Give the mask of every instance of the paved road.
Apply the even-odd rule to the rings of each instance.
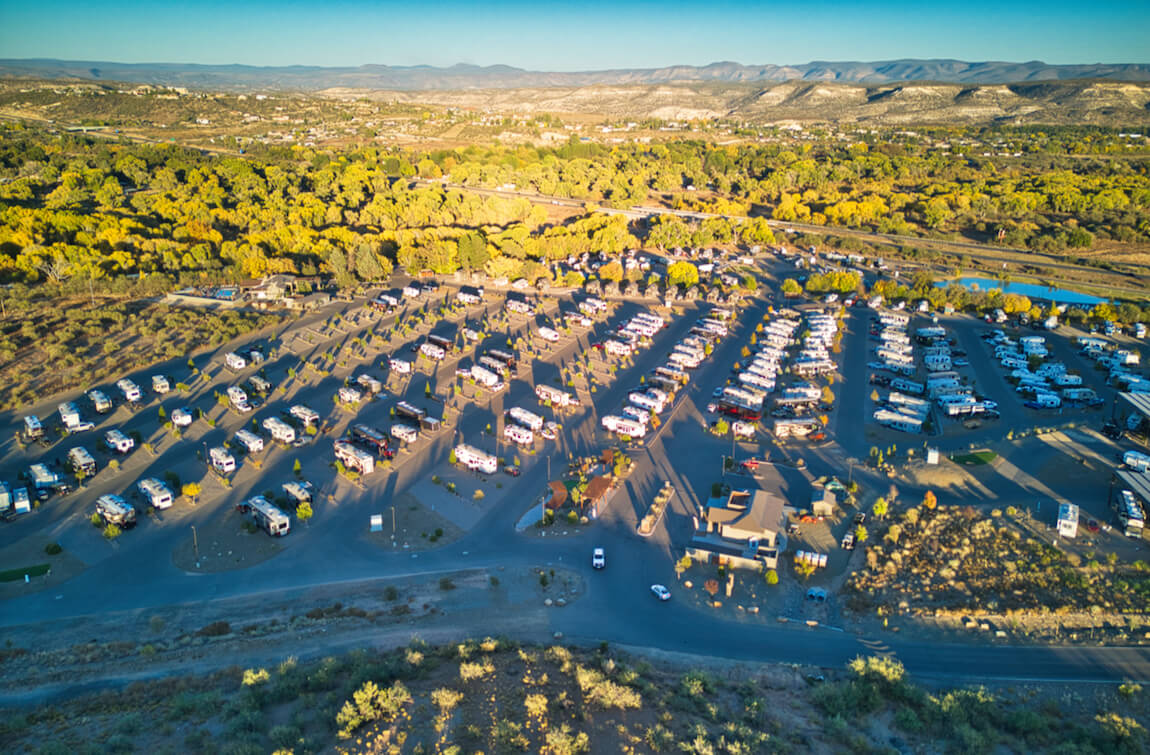
[[[694,375],[686,397],[669,417],[659,437],[634,456],[638,467],[607,515],[586,533],[566,538],[539,539],[515,532],[514,525],[545,480],[545,452],[596,447],[597,416],[618,407],[627,391],[689,327],[694,316],[682,316],[608,386],[597,392],[582,414],[567,420],[563,439],[526,463],[523,476],[507,486],[503,504],[490,506],[470,533],[449,547],[419,554],[390,553],[347,537],[348,526],[361,527],[366,515],[446,456],[450,432],[431,442],[380,486],[371,483],[365,505],[351,497],[318,514],[314,526],[298,529],[287,542],[298,553],[322,554],[311,558],[280,557],[241,571],[198,575],[184,574],[170,564],[169,553],[177,540],[187,536],[183,527],[144,526],[104,551],[83,574],[55,589],[4,602],[0,626],[160,605],[197,602],[336,583],[448,572],[464,568],[489,568],[562,564],[587,573],[588,593],[569,609],[554,612],[550,629],[573,638],[767,661],[792,661],[836,667],[858,654],[893,653],[915,674],[1075,680],[1150,679],[1150,650],[1139,648],[1023,648],[902,643],[896,635],[868,638],[830,630],[758,621],[727,622],[677,600],[659,604],[647,592],[651,582],[674,584],[673,557],[689,532],[697,497],[719,474],[719,456],[726,451],[725,442],[708,440],[698,429],[704,419],[699,410],[715,385],[721,382],[766,305],[760,302],[743,316],[740,327]],[[638,538],[633,528],[652,492],[666,478],[681,491],[655,537]],[[520,379],[492,408],[474,407],[464,412],[459,427],[463,438],[472,439],[502,407],[514,403],[532,406],[529,382]],[[49,509],[3,530],[3,543],[34,522],[49,532],[73,533],[75,513],[62,506],[59,519]],[[276,451],[263,474],[251,469],[238,475],[235,498],[263,488],[272,467],[288,478],[287,464],[299,455]],[[589,333],[563,342],[533,376],[537,381],[588,347]],[[302,386],[283,400],[307,400],[325,409],[339,378]],[[808,454],[812,475],[834,470],[835,458],[825,450]],[[609,561],[606,573],[592,573],[588,561],[592,546],[606,547]],[[303,451],[309,476],[325,469],[327,454]],[[858,348],[857,318],[852,317],[844,359],[855,360]],[[844,439],[857,409],[844,402],[836,421]],[[223,427],[210,431],[228,435],[248,420],[219,413]],[[804,485],[804,476],[781,470],[783,486]],[[187,521],[204,521],[220,511],[203,505]],[[623,302],[610,321],[625,318],[638,305]],[[135,481],[137,474],[126,467],[112,485]],[[411,381],[408,396],[421,392],[421,382]],[[434,379],[454,367],[443,364]],[[383,413],[383,405],[365,411]]]

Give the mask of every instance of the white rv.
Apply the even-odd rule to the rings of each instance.
[[[356,383],[373,395],[381,393],[383,389],[382,382],[375,378],[367,374],[363,374],[356,379]]]
[[[239,412],[245,413],[253,409],[248,402],[248,398],[246,392],[241,388],[237,386],[229,386],[227,389],[227,395],[230,405]]]
[[[276,417],[268,417],[263,420],[262,426],[271,436],[274,441],[285,445],[289,445],[295,442],[296,438],[295,428]]]
[[[346,386],[339,388],[337,395],[338,399],[341,403],[348,404],[359,404],[362,400],[362,394],[358,389]]]
[[[312,484],[306,480],[286,482],[281,486],[285,493],[298,503],[310,503],[312,500]]]
[[[246,448],[249,453],[257,453],[263,451],[265,443],[262,437],[245,429],[240,429],[235,436],[236,440]]]
[[[392,371],[401,374],[410,374],[413,368],[412,363],[408,361],[395,358],[389,358],[389,366]]]
[[[113,406],[109,398],[101,391],[97,390],[93,390],[88,393],[88,397],[92,402],[96,412],[102,414],[112,410]]]
[[[146,478],[138,482],[137,487],[140,493],[149,503],[154,509],[161,510],[166,509],[171,507],[173,503],[173,493],[165,484],[155,478]]]
[[[640,408],[636,406],[628,405],[622,408],[621,412],[625,417],[636,421],[646,426],[650,424],[651,420],[651,415],[649,411]]]
[[[569,406],[576,406],[580,403],[577,397],[572,394],[545,384],[540,383],[536,387],[535,391],[538,398],[542,401],[550,402],[554,406],[566,407]]]
[[[40,420],[35,415],[28,415],[23,418],[24,426],[23,436],[27,440],[36,440],[42,438],[44,433]]]
[[[636,421],[622,417],[611,415],[607,415],[601,418],[601,423],[602,427],[610,432],[635,438],[643,438],[646,434],[646,427]]]
[[[179,408],[172,411],[170,416],[172,422],[175,427],[186,427],[190,425],[193,418],[191,412],[185,408]]]
[[[456,461],[468,468],[488,474],[494,474],[498,468],[497,457],[465,444],[460,444],[455,447]]]
[[[293,405],[289,410],[290,416],[300,421],[305,427],[318,424],[320,418],[318,413],[304,405]]]
[[[405,443],[414,443],[418,438],[418,430],[410,425],[402,424],[393,424],[390,429],[390,435]]]
[[[75,473],[89,477],[94,476],[97,472],[96,462],[89,452],[84,447],[76,447],[69,450],[68,457],[69,464]]]
[[[163,395],[171,391],[170,383],[166,376],[160,375],[154,375],[152,378],[152,389],[156,394]]]
[[[116,385],[122,393],[126,401],[130,403],[135,403],[139,402],[141,395],[140,389],[132,380],[124,378],[118,381]]]
[[[271,536],[284,536],[290,532],[290,518],[278,508],[269,502],[262,496],[255,496],[247,500],[246,504],[255,522]]]
[[[470,376],[477,384],[490,389],[502,384],[501,376],[478,364],[472,366],[469,372]]]
[[[214,447],[209,450],[209,461],[211,466],[217,473],[224,474],[230,473],[234,471],[236,467],[235,458],[228,450],[222,447]]]
[[[247,361],[241,356],[233,352],[229,352],[224,356],[224,361],[227,368],[234,371],[239,371],[245,369],[247,366]]]
[[[339,440],[334,443],[334,453],[336,460],[342,464],[346,469],[352,470],[364,475],[370,474],[374,471],[375,457],[371,454],[347,441]]]
[[[526,446],[534,444],[534,434],[530,429],[514,424],[509,423],[504,425],[504,440]]]
[[[439,361],[445,358],[446,352],[442,347],[429,343],[424,343],[419,348],[419,353],[435,361]]]
[[[636,391],[629,394],[627,399],[634,405],[647,410],[661,413],[665,407],[665,402],[649,394]]]
[[[97,511],[106,524],[112,524],[125,528],[134,526],[136,519],[136,513],[135,508],[126,502],[122,497],[112,494],[99,496],[96,503]]]
[[[542,429],[544,422],[543,417],[520,407],[513,407],[506,413],[512,420],[529,429],[536,431]]]
[[[551,342],[557,342],[560,338],[560,334],[555,330],[549,327],[541,326],[538,330],[539,336],[545,340]]]
[[[105,435],[105,443],[108,448],[113,451],[120,454],[125,454],[131,451],[134,446],[134,440],[127,436],[118,429],[109,430]]]

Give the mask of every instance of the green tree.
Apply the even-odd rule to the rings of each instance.
[[[309,501],[303,501],[298,504],[296,512],[297,518],[302,522],[308,522],[313,516],[313,510]]]
[[[764,578],[767,585],[773,586],[778,584],[779,578],[776,570],[772,569],[765,570]]]
[[[202,490],[200,484],[195,482],[190,482],[182,485],[182,494],[190,499],[194,505],[198,496],[200,495]]]
[[[685,287],[689,287],[697,284],[699,280],[698,268],[693,264],[689,262],[680,260],[673,263],[668,267],[668,281],[670,285],[680,285]]]
[[[885,519],[888,513],[888,503],[886,499],[882,497],[880,497],[875,500],[873,507],[873,514],[881,519]]]
[[[790,278],[788,278],[783,281],[781,289],[784,296],[789,297],[799,297],[802,293],[802,288],[798,282]]]

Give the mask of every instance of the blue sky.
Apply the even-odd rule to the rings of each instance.
[[[953,58],[965,60],[1043,60],[1050,63],[1150,62],[1150,2],[1021,2],[973,0],[964,3],[776,1],[652,2],[506,2],[318,0],[142,1],[0,0],[0,58],[51,58],[126,62],[239,63],[255,65],[359,65],[367,63],[398,65],[505,64],[537,70],[592,70],[616,67],[652,67],[731,60],[747,64],[913,58]]]

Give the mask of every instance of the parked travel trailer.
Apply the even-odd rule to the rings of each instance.
[[[289,415],[302,423],[305,427],[318,424],[320,417],[318,413],[306,406],[297,404],[289,408]]]
[[[457,293],[457,300],[464,304],[469,305],[477,304],[483,301],[484,289],[471,286],[462,286]]]
[[[490,389],[502,384],[501,376],[481,365],[472,365],[469,372],[470,376],[477,384]]]
[[[262,496],[257,495],[247,500],[246,505],[250,514],[257,525],[270,535],[275,537],[288,535],[290,528],[290,518],[277,507],[270,503]]]
[[[355,388],[348,386],[343,386],[338,389],[337,393],[337,397],[340,402],[344,404],[359,404],[363,397],[361,391]]]
[[[603,343],[604,351],[609,354],[617,356],[628,356],[632,353],[633,349],[631,345],[617,340],[608,340]]]
[[[139,403],[141,396],[141,392],[139,388],[132,380],[126,378],[117,381],[116,385],[123,395],[125,400],[129,403]]]
[[[95,428],[92,422],[81,421],[79,410],[73,402],[68,402],[63,404],[59,405],[59,411],[62,423],[67,430],[72,433]]]
[[[399,374],[410,374],[413,369],[412,363],[408,361],[395,358],[389,358],[389,366],[391,370]]]
[[[227,389],[227,395],[229,402],[234,409],[241,412],[247,412],[253,410],[248,401],[247,393],[241,388],[237,386],[229,386]]]
[[[61,495],[65,495],[72,491],[72,487],[61,474],[51,471],[45,463],[31,464],[27,478],[35,490],[46,494],[57,493]]]
[[[736,420],[731,425],[731,430],[735,437],[748,438],[754,438],[755,434],[755,427],[752,423],[740,420]]]
[[[251,375],[248,380],[248,384],[256,393],[265,395],[270,392],[272,386],[270,382],[258,375]]]
[[[110,450],[120,454],[126,454],[130,452],[134,446],[134,440],[117,429],[114,429],[107,432],[104,439],[106,445]]]
[[[151,379],[153,392],[159,395],[167,394],[171,389],[170,383],[167,377],[162,375],[153,375]]]
[[[381,381],[367,374],[364,374],[357,377],[355,382],[373,395],[380,394],[383,390],[383,385]]]
[[[234,456],[225,448],[221,447],[214,447],[209,450],[209,461],[213,470],[220,474],[228,474],[235,470],[236,465]]]
[[[628,394],[628,400],[634,405],[647,410],[661,413],[665,407],[665,402],[654,397],[646,393],[635,391]]]
[[[257,453],[264,450],[264,439],[260,436],[252,432],[245,429],[237,431],[235,437],[238,442],[245,447],[249,453]]]
[[[645,426],[650,425],[651,417],[650,411],[632,405],[628,405],[621,408],[621,414],[628,418],[639,422]]]
[[[441,347],[431,343],[423,343],[419,348],[419,353],[426,357],[435,361],[440,361],[446,357],[446,351]]]
[[[282,484],[282,488],[286,494],[298,504],[311,502],[313,498],[312,491],[313,487],[311,483],[305,480],[299,480]]]
[[[120,495],[107,494],[99,497],[96,504],[97,511],[106,524],[113,525],[123,528],[130,528],[136,524],[136,513],[135,508],[124,500]]]
[[[394,437],[403,442],[408,444],[416,442],[418,438],[418,430],[414,427],[400,423],[391,425],[390,434]]]
[[[1128,451],[1123,454],[1122,460],[1124,465],[1130,469],[1137,472],[1146,473],[1150,470],[1150,456],[1136,451]]]
[[[185,408],[176,408],[170,415],[172,423],[176,427],[189,427],[193,418],[191,412]]]
[[[141,496],[143,496],[154,509],[163,510],[171,507],[173,503],[173,493],[166,485],[156,478],[146,478],[137,482],[137,487]]]
[[[542,429],[544,422],[543,417],[520,407],[514,407],[507,411],[507,416],[512,420],[527,428],[536,431]]]
[[[82,475],[86,477],[93,477],[97,472],[97,468],[95,460],[89,452],[83,447],[76,447],[69,450],[67,458],[71,469],[78,475]]]
[[[100,414],[104,414],[110,411],[114,408],[112,403],[104,392],[97,390],[93,390],[88,393],[88,398],[92,401],[95,411]]]
[[[542,326],[538,328],[538,335],[545,340],[551,342],[557,342],[560,338],[559,332],[549,327]]]
[[[459,444],[454,448],[457,462],[472,470],[488,474],[495,474],[498,469],[498,461],[496,457],[466,444]]]
[[[901,413],[883,409],[880,409],[874,412],[873,417],[876,422],[880,424],[900,431],[912,433],[919,433],[922,429],[922,419]]]
[[[566,407],[580,405],[579,399],[575,395],[540,382],[536,387],[535,391],[538,398],[542,401],[550,402],[552,406]]]
[[[534,434],[531,430],[519,425],[509,423],[504,425],[504,440],[526,446],[532,445],[534,441]]]
[[[335,458],[346,469],[356,472],[362,475],[370,475],[374,470],[375,459],[373,455],[345,440],[337,440],[333,445]]]
[[[622,417],[611,415],[606,415],[601,418],[601,426],[610,432],[634,438],[641,438],[645,436],[647,427],[633,420]]]
[[[247,361],[241,356],[233,352],[225,353],[224,362],[226,367],[233,371],[239,371],[245,369],[247,366]]]

